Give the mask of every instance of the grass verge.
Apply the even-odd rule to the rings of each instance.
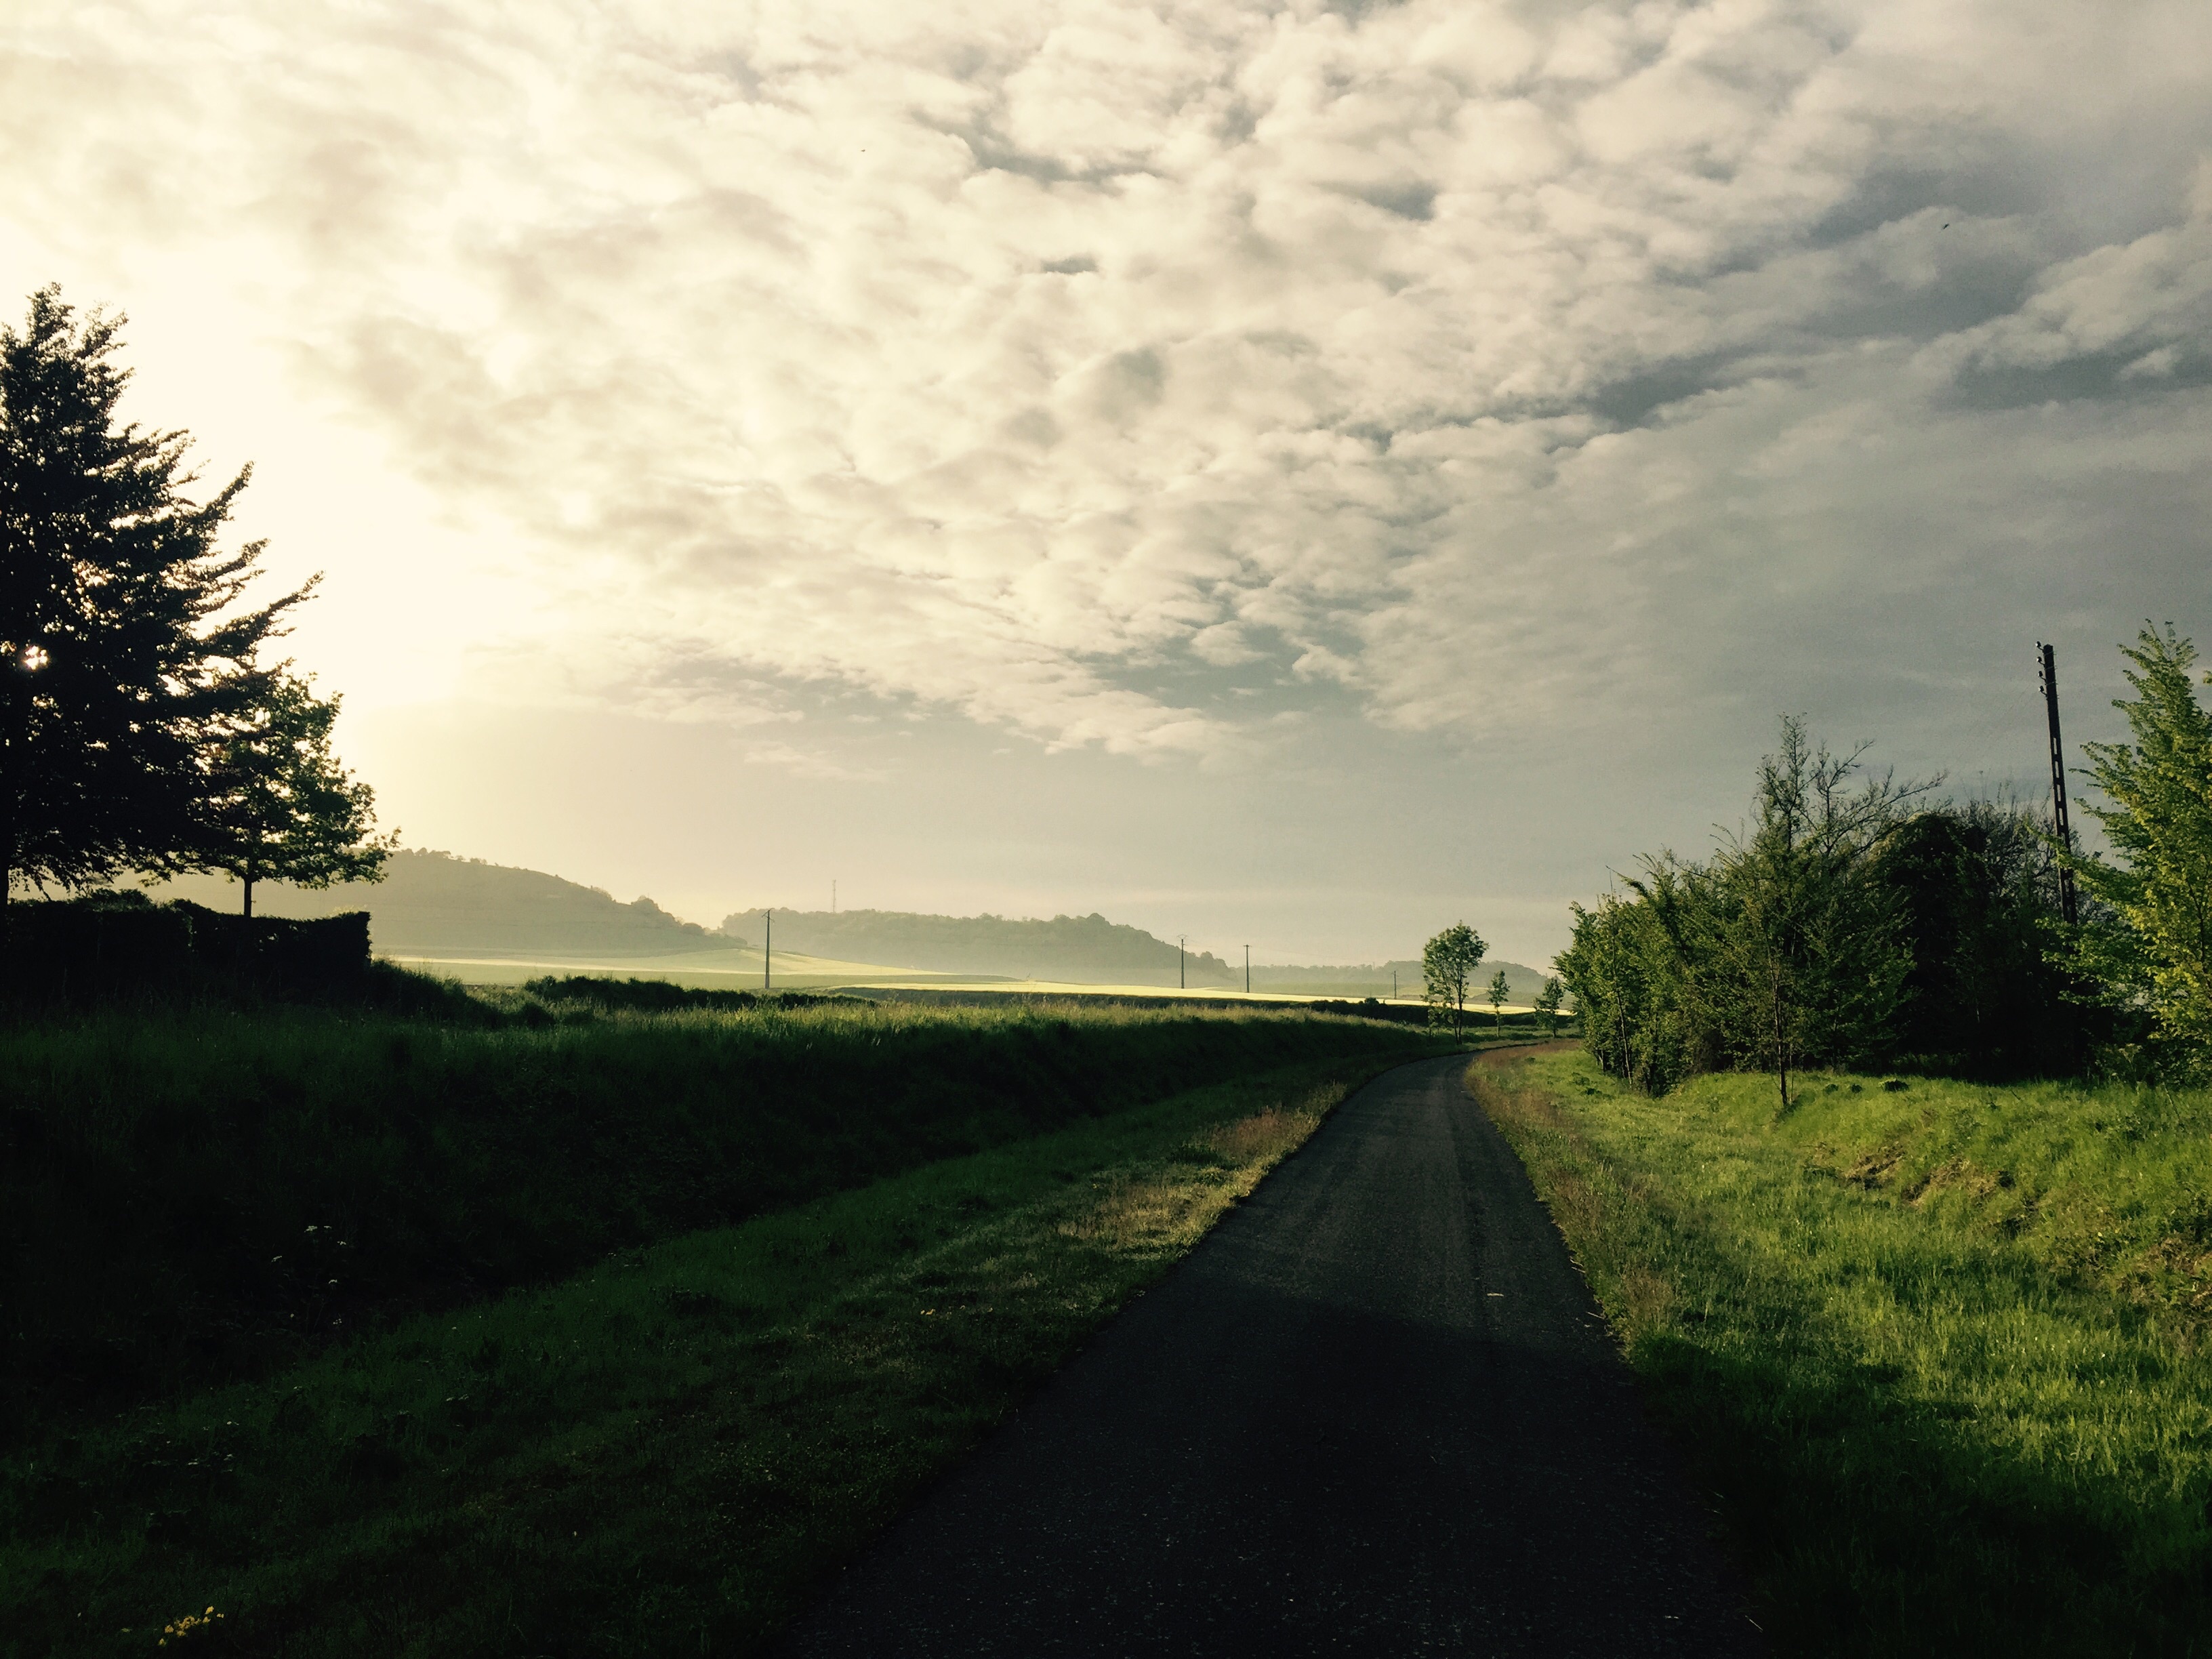
[[[384,1013],[298,1008],[102,1015],[0,1025],[0,1449],[59,1411],[118,1407],[261,1374],[398,1316],[558,1279],[621,1249],[756,1216],[934,1160],[999,1146],[1211,1083],[1297,1062],[1401,1053],[1428,1038],[1370,1021],[1266,1012],[1154,1012],[1064,1006],[990,1010],[841,1005],[730,1012],[611,1012],[525,1004],[542,1022],[489,1027]]]
[[[912,1170],[797,1209],[627,1252],[568,1282],[453,1313],[424,1314],[279,1375],[47,1438],[8,1459],[0,1506],[0,1652],[149,1653],[180,1617],[220,1614],[183,1641],[259,1654],[743,1653],[758,1650],[833,1569],[1013,1406],[1111,1313],[1157,1278],[1358,1083],[1394,1060],[1368,1056],[1304,1062]]]
[[[1530,1172],[1658,1412],[1729,1516],[1765,1626],[1783,1654],[2197,1655],[2212,1648],[2212,1358],[2204,1346],[2211,1263],[2212,1095],[2130,1087],[1985,1086],[1926,1080],[1815,1076],[1790,1116],[1776,1121],[1771,1078],[1705,1077],[1657,1100],[1626,1091],[1577,1053],[1477,1061],[1469,1081]]]

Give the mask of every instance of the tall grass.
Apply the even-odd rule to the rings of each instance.
[[[1778,1121],[1771,1079],[1708,1076],[1656,1100],[1623,1090],[1578,1054],[1476,1068],[1470,1079],[1530,1170],[1655,1401],[1726,1509],[1778,1650],[1797,1654],[2185,1655],[2212,1651],[2212,1094],[2051,1084],[1999,1088],[1921,1079],[1813,1075],[1796,1109]]]
[[[103,1408],[201,1383],[252,1376],[412,1309],[451,1305],[571,1272],[615,1250],[767,1212],[929,1161],[991,1147],[1234,1076],[1311,1060],[1399,1052],[1424,1039],[1366,1022],[1261,1013],[1155,1012],[1076,1006],[991,1010],[841,1005],[799,1010],[566,1016],[563,1023],[478,1030],[449,1021],[309,1009],[100,1017],[0,1027],[6,1155],[0,1173],[0,1443],[56,1410]]]

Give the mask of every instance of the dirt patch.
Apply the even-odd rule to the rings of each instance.
[[[2009,1171],[1990,1171],[1961,1157],[1954,1157],[1912,1184],[1903,1194],[1905,1202],[1917,1206],[1926,1200],[1949,1191],[1960,1192],[1978,1204],[2014,1184]]]
[[[1845,1182],[1869,1190],[1878,1189],[1884,1184],[1903,1158],[1903,1147],[1893,1145],[1862,1154],[1841,1176]]]
[[[2193,1351],[2203,1343],[2208,1322],[2212,1322],[2212,1254],[2198,1240],[2181,1235],[2168,1235],[2112,1277],[2113,1286],[2143,1305],[2166,1315],[2185,1350]]]

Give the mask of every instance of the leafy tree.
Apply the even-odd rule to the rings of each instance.
[[[1573,992],[1584,1014],[1584,1044],[1602,1066],[1626,1080],[1633,1076],[1637,1033],[1647,1024],[1651,978],[1639,939],[1640,907],[1609,893],[1592,910],[1571,902],[1572,937],[1569,949],[1554,960],[1560,977]]]
[[[1787,1110],[1790,1073],[1808,1064],[1863,1060],[1887,1050],[1911,957],[1901,938],[1900,894],[1881,878],[1880,849],[1923,786],[1900,787],[1886,776],[1850,787],[1860,751],[1839,757],[1810,741],[1801,720],[1784,720],[1782,746],[1762,763],[1753,821],[1702,865],[1664,853],[1642,859],[1642,873],[1592,911],[1576,907],[1574,941],[1555,964],[1584,1014],[1586,1043],[1609,1069],[1656,1093],[1685,1076],[1725,1065],[1773,1069]]]
[[[1494,1029],[1502,1032],[1502,1006],[1509,994],[1508,980],[1504,969],[1500,969],[1493,975],[1487,988],[1487,999],[1493,1009]]]
[[[318,700],[308,684],[280,672],[270,678],[265,694],[243,720],[220,738],[210,775],[211,790],[195,866],[228,872],[244,886],[243,913],[251,916],[254,884],[270,878],[319,889],[337,881],[377,880],[398,836],[375,836],[372,790],[344,772],[331,752],[331,734],[341,699]]]
[[[252,659],[313,583],[255,608],[239,608],[264,549],[258,541],[226,553],[216,543],[249,472],[198,502],[185,493],[196,477],[183,469],[189,434],[117,424],[116,408],[131,377],[113,362],[121,318],[78,315],[51,285],[33,295],[23,330],[0,327],[0,904],[16,879],[79,886],[125,867],[181,868],[196,836],[210,736],[261,696],[267,678]]]
[[[2080,1006],[2087,986],[2051,955],[2061,911],[2055,846],[2039,814],[2015,803],[1985,800],[1936,807],[1908,817],[1886,836],[1878,853],[1879,878],[1896,894],[1911,965],[1891,1031],[1898,1056],[1919,1067],[1991,1076],[2062,1073],[2079,1067],[2085,1036],[2104,1021]],[[2093,921],[2110,914],[2094,896],[2085,895],[2084,915]]]
[[[1790,1109],[1790,1072],[1809,1062],[1849,1061],[1881,1048],[1911,965],[1895,893],[1880,881],[1875,854],[1922,785],[1899,788],[1887,775],[1848,788],[1864,746],[1842,757],[1812,744],[1801,717],[1784,718],[1781,748],[1763,760],[1753,825],[1723,842],[1698,917],[1707,971],[1701,982],[1711,995],[1725,1039],[1741,1057],[1776,1071],[1783,1111]]]
[[[1545,1018],[1547,1036],[1556,1036],[1558,1015],[1564,999],[1565,988],[1560,978],[1554,975],[1545,979],[1534,1000],[1535,1010]]]
[[[2089,775],[2112,805],[2084,805],[2102,826],[2119,861],[2069,857],[2081,883],[2112,914],[2082,928],[2076,958],[2118,996],[2148,1010],[2160,1039],[2194,1070],[2212,1065],[2212,717],[2195,695],[2190,675],[2197,656],[2190,640],[2146,624],[2133,647],[2121,647],[2134,666],[2125,676],[2137,696],[2114,701],[2128,721],[2134,743],[2086,743]]]
[[[1431,939],[1424,947],[1423,962],[1425,999],[1438,1014],[1449,1009],[1455,1036],[1460,1030],[1471,978],[1487,949],[1484,942],[1468,924],[1460,921]]]
[[[1633,899],[1608,894],[1594,911],[1571,905],[1575,920],[1572,944],[1553,964],[1583,1013],[1585,1045],[1607,1069],[1651,1092],[1662,1092],[1682,1077],[1725,1062],[1705,996],[1698,987],[1700,923],[1711,902],[1703,871],[1662,854],[1647,861],[1648,879],[1630,884]]]

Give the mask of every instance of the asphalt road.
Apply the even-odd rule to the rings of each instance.
[[[789,1638],[788,1652],[808,1656],[1756,1655],[1764,1651],[1679,1470],[1650,1425],[1583,1283],[1518,1163],[1461,1084],[1460,1056],[1400,1068],[1359,1091],[1157,1287],[1120,1315],[1038,1395],[854,1565]]]

